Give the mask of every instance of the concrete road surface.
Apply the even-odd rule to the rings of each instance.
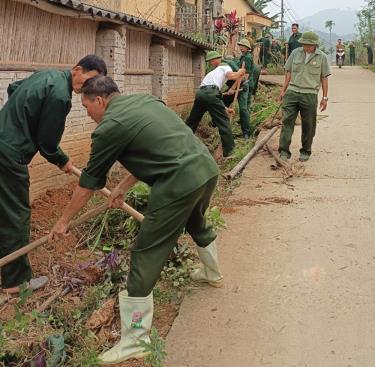
[[[296,177],[284,183],[281,172],[269,169],[272,159],[265,153],[260,154],[247,168],[242,178],[242,183],[231,198],[225,216],[228,228],[219,235],[218,244],[225,284],[223,289],[202,288],[185,298],[179,315],[167,339],[168,367],[291,367],[295,366],[320,367],[375,367],[375,113],[375,74],[357,67],[346,67],[340,70],[334,67],[330,82],[328,117],[320,119],[310,161],[305,164],[305,172],[297,162],[301,128],[296,128],[293,143],[293,163]],[[277,148],[277,139],[271,144]]]

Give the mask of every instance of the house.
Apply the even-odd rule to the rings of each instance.
[[[249,32],[257,37],[253,37],[255,38],[261,37],[263,29],[267,27],[271,27],[272,23],[271,19],[265,16],[246,0],[224,0],[223,4],[224,14],[230,13],[234,8],[237,12],[237,16],[241,19],[242,31],[245,35]]]
[[[154,24],[146,20],[120,12],[108,10],[74,0],[0,0],[0,107],[6,102],[7,96],[6,89],[11,82],[27,77],[34,71],[46,68],[69,69],[84,55],[94,53],[102,56],[107,63],[109,74],[117,83],[122,93],[127,94],[142,92],[153,94],[162,99],[172,108],[178,112],[190,106],[193,102],[195,91],[199,86],[205,70],[204,51],[209,45],[177,32],[171,28]],[[74,95],[72,109],[68,117],[62,144],[63,148],[77,166],[82,167],[87,161],[90,148],[90,136],[96,125],[88,118],[85,110],[81,105],[79,96]],[[72,179],[37,155],[30,165],[31,191],[33,197],[51,187],[59,187]],[[112,1],[115,6],[117,0],[101,0],[108,2]]]
[[[176,0],[100,0],[82,0],[82,3],[104,9],[124,13],[135,16],[139,18],[146,19],[151,22],[157,24],[170,27],[174,27],[175,22]]]

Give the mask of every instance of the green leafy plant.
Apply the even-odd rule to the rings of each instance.
[[[220,208],[216,206],[213,207],[212,207],[206,212],[206,216],[209,221],[213,226],[216,229],[221,229],[226,227],[226,224],[224,218],[222,217]]]
[[[153,367],[163,367],[165,359],[167,355],[165,348],[165,341],[160,337],[156,328],[152,326],[150,336],[151,343],[147,343],[143,341],[140,342],[140,346],[144,348],[145,352],[150,352],[150,354],[145,357],[145,362]]]
[[[192,270],[194,264],[192,251],[187,247],[182,251],[176,250],[174,257],[169,260],[167,266],[164,267],[161,273],[162,279],[168,281],[173,287],[177,288],[186,287],[190,282],[190,273]]]

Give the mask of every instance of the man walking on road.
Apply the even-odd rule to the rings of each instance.
[[[207,52],[206,61],[215,68],[205,76],[196,95],[194,103],[189,117],[186,122],[189,127],[195,132],[205,112],[208,111],[211,116],[213,124],[218,127],[223,149],[224,158],[230,156],[234,148],[234,140],[227,111],[222,98],[221,89],[227,80],[237,80],[247,73],[245,69],[241,69],[237,72],[233,72],[230,66],[221,62],[223,56],[216,51]]]
[[[288,57],[290,56],[293,51],[297,48],[301,47],[301,43],[299,41],[302,35],[303,34],[299,32],[299,26],[296,22],[295,24],[292,24],[292,34],[289,39],[288,44]]]
[[[318,102],[318,93],[322,85],[323,95],[320,105],[320,110],[323,111],[327,108],[328,98],[328,77],[330,74],[330,69],[327,57],[323,52],[318,49],[319,38],[314,32],[305,32],[300,40],[302,47],[295,49],[289,57],[285,66],[286,73],[285,80],[280,96],[280,100],[282,100],[283,118],[283,124],[280,137],[279,146],[280,159],[285,160],[290,159],[291,153],[289,149],[297,116],[299,112],[302,120],[302,145],[299,160],[303,162],[308,160],[311,154],[311,148],[315,134]]]
[[[8,93],[9,99],[0,112],[0,257],[4,257],[26,245],[29,241],[30,208],[29,201],[29,179],[28,166],[34,155],[38,152],[51,163],[56,165],[64,172],[71,173],[73,167],[71,161],[59,146],[64,131],[66,118],[71,108],[72,91],[79,93],[84,82],[100,73],[107,74],[106,65],[102,59],[94,55],[89,55],[80,60],[73,69],[64,71],[54,70],[39,71],[33,74],[29,78],[15,82],[8,87]],[[47,277],[32,278],[32,270],[26,254],[1,268],[1,283],[2,291],[10,294],[19,292],[21,283],[28,282],[29,287],[35,290],[45,285],[48,281]]]
[[[93,134],[90,158],[70,201],[63,214],[50,233],[49,240],[60,238],[66,234],[70,221],[87,202],[94,192],[104,187],[108,172],[113,164],[118,161],[129,171],[113,191],[110,200],[110,207],[119,207],[127,191],[140,179],[152,187],[146,213],[135,243],[131,251],[131,262],[126,291],[120,292],[119,299],[121,322],[121,341],[114,347],[100,356],[104,363],[118,363],[131,358],[139,358],[145,355],[143,347],[139,345],[140,341],[150,342],[148,335],[151,327],[153,314],[153,298],[152,291],[164,266],[184,229],[190,234],[198,246],[198,251],[202,265],[191,274],[193,280],[207,283],[214,287],[222,287],[222,276],[219,269],[215,241],[217,235],[204,216],[217,183],[219,170],[209,151],[178,116],[164,105],[162,101],[150,95],[140,94],[121,96],[115,82],[109,77],[99,76],[86,82],[82,89],[82,102],[90,116],[99,124]]]
[[[349,51],[350,61],[350,65],[352,66],[356,64],[356,58],[355,49],[355,45],[353,41],[351,41],[349,45]]]

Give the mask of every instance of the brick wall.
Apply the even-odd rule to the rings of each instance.
[[[178,112],[184,111],[188,107],[191,105],[194,99],[195,92],[194,83],[194,76],[184,76],[170,75],[168,78],[168,90],[167,105],[171,108]]]
[[[154,72],[152,79],[152,94],[160,98],[164,101],[167,101],[168,97],[169,83],[168,72],[169,68],[169,64],[168,49],[165,45],[159,44],[152,44],[150,50],[150,67]]]
[[[145,93],[152,94],[152,75],[141,74],[139,75],[133,75],[129,74],[131,75],[125,75],[124,80],[124,94],[126,95],[138,93]]]

